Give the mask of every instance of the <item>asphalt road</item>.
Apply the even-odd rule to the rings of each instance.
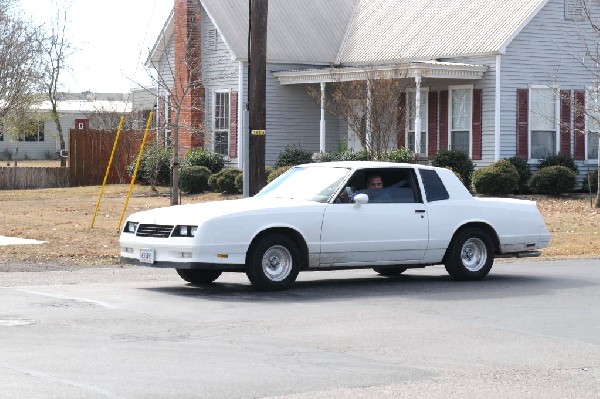
[[[0,273],[0,397],[5,398],[448,398],[600,398],[600,260],[538,261],[497,262],[488,279],[480,282],[459,282],[449,279],[442,266],[412,271],[397,279],[383,278],[368,270],[303,273],[293,290],[266,294],[252,289],[243,274],[224,274],[211,288],[197,288],[186,284],[174,271],[140,268]]]

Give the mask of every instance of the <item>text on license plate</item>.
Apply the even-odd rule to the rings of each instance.
[[[154,249],[152,248],[141,248],[140,251],[140,262],[145,263],[153,264],[154,262]]]

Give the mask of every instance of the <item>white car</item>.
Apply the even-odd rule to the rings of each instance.
[[[473,197],[453,172],[447,169],[413,164],[353,161],[308,164],[294,167],[250,198],[165,207],[136,213],[128,217],[120,237],[120,254],[122,263],[175,269],[186,282],[199,285],[212,283],[224,272],[245,272],[253,285],[264,290],[286,289],[294,283],[300,271],[371,268],[383,276],[397,276],[407,269],[443,264],[450,275],[461,280],[480,280],[489,273],[495,257],[515,257],[540,256],[539,249],[549,246],[550,235],[535,202],[515,199]],[[375,174],[383,180],[383,188],[367,189],[367,180]]]

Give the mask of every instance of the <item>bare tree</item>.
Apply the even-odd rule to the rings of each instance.
[[[41,57],[40,38],[36,30],[27,22],[19,16],[13,8],[14,4],[13,0],[0,0],[0,129],[5,130],[10,129],[10,123],[14,121],[14,115],[22,114],[29,108],[35,99],[33,95],[36,91],[41,74]]]
[[[62,167],[66,166],[66,157],[61,156],[66,148],[65,140],[58,110],[58,104],[61,99],[59,90],[60,84],[61,74],[65,69],[65,63],[68,56],[71,52],[71,46],[69,42],[66,38],[67,14],[66,10],[57,9],[56,14],[53,20],[50,24],[49,31],[43,42],[44,60],[45,66],[44,85],[47,98],[51,106],[50,114],[57,130],[59,142],[59,148],[61,152],[60,161]]]
[[[384,72],[366,68],[363,72],[364,79],[358,80],[345,81],[340,78],[339,70],[334,69],[331,74],[333,82],[329,94],[326,98],[324,106],[326,110],[341,119],[345,120],[352,131],[357,135],[363,148],[368,151],[372,159],[378,159],[385,153],[396,147],[397,141],[398,123],[405,123],[398,121],[398,115],[405,115],[409,108],[399,102],[400,96],[410,88],[414,87],[413,81],[406,77],[406,73],[400,70],[388,70]],[[308,92],[316,101],[320,101],[320,92],[311,86]]]
[[[43,134],[44,130],[44,118],[43,114],[31,109],[24,109],[16,108],[7,113],[6,120],[5,130],[14,148],[14,166],[18,167],[18,157],[20,145],[22,142],[31,141],[38,141]]]
[[[171,205],[179,204],[179,196],[180,131],[186,130],[202,144],[206,142],[206,125],[193,120],[184,120],[183,114],[205,113],[205,72],[206,68],[221,69],[220,73],[213,75],[213,79],[220,79],[224,77],[233,76],[237,73],[237,68],[233,69],[228,66],[226,59],[213,59],[209,62],[204,56],[202,46],[200,16],[201,4],[199,0],[189,1],[187,6],[194,7],[192,15],[187,15],[185,19],[175,21],[174,42],[183,44],[183,54],[175,54],[175,59],[169,56],[169,49],[176,45],[169,41],[169,37],[162,37],[163,42],[159,44],[165,49],[164,57],[160,62],[150,61],[151,68],[157,71],[153,78],[159,90],[159,102],[163,102],[164,111],[162,115],[166,130],[171,134],[165,141],[169,141],[173,148],[171,165],[172,171],[172,180]],[[215,68],[222,64],[223,68]]]

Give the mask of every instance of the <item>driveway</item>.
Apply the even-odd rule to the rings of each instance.
[[[599,398],[600,392],[600,260],[498,262],[487,279],[480,282],[453,282],[441,266],[411,271],[399,278],[383,278],[368,270],[303,273],[292,291],[268,293],[254,291],[243,274],[225,274],[210,288],[197,288],[184,283],[173,270],[138,268],[113,268],[44,272],[0,273],[0,396],[10,398],[266,398],[480,398],[491,397],[518,398]]]

